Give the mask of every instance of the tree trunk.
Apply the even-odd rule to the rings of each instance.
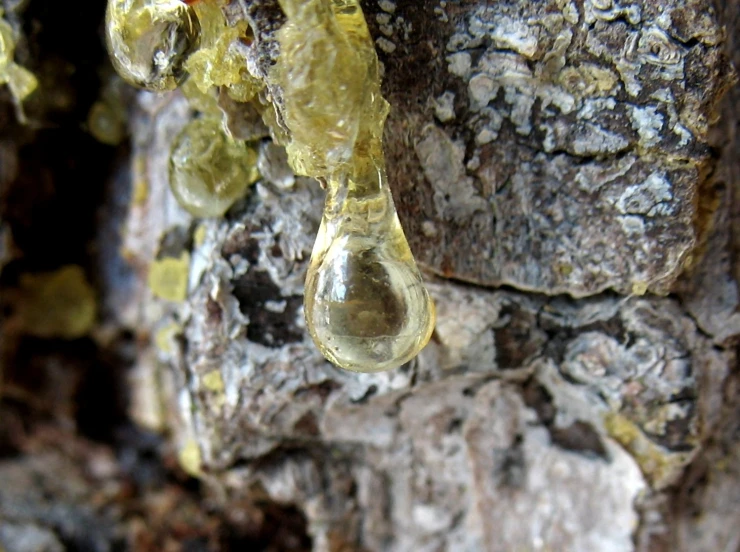
[[[657,551],[740,550],[740,427],[737,365],[740,187],[739,96],[730,61],[739,62],[740,2],[590,0],[423,2],[363,1],[363,9],[383,67],[383,93],[393,107],[384,134],[390,181],[402,224],[437,305],[438,320],[432,343],[400,370],[377,374],[344,373],[324,360],[305,331],[302,310],[305,273],[323,207],[323,191],[314,180],[292,175],[282,149],[266,137],[259,143],[260,182],[221,219],[196,220],[178,205],[169,190],[169,152],[176,133],[195,115],[182,94],[133,93],[104,70],[101,47],[54,47],[53,17],[74,24],[41,0],[25,5],[4,0],[7,21],[26,34],[15,57],[40,77],[40,92],[24,105],[29,124],[17,122],[10,95],[1,97],[2,230],[17,246],[0,250],[3,270],[5,398],[1,408],[0,513],[0,550],[153,549],[232,549],[347,551]],[[22,320],[30,300],[23,274],[82,264],[98,293],[99,318],[85,338],[47,340]],[[268,70],[279,54],[275,34],[284,20],[276,0],[231,0],[228,17],[248,20],[255,40],[244,49],[246,67],[279,99]],[[95,142],[78,127],[92,105],[128,103],[129,142],[112,149]],[[251,120],[247,104],[222,104],[235,134]],[[164,301],[161,287],[174,279],[188,283],[185,301]],[[201,482],[198,493],[182,486],[182,471]],[[101,14],[86,15],[90,45]],[[59,68],[61,61],[79,66],[75,77]],[[190,528],[183,534],[163,511]],[[154,278],[167,261],[167,282]],[[140,482],[149,468],[157,485]]]

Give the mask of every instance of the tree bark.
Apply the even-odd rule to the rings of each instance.
[[[391,551],[491,550],[648,551],[740,550],[740,440],[737,351],[740,324],[738,282],[740,98],[730,60],[739,63],[739,2],[577,0],[429,2],[367,1],[362,5],[383,66],[385,96],[393,106],[384,137],[391,185],[403,226],[437,305],[438,319],[432,342],[416,360],[393,372],[362,375],[339,371],[321,357],[306,332],[302,312],[303,281],[322,210],[323,192],[315,181],[291,173],[282,149],[267,138],[260,143],[260,182],[221,220],[195,220],[177,205],[168,188],[169,151],[175,135],[195,114],[180,93],[130,95],[130,150],[121,145],[104,191],[84,204],[100,211],[91,235],[97,252],[87,269],[99,291],[100,319],[92,338],[98,351],[116,351],[117,390],[128,393],[127,416],[140,427],[164,436],[183,470],[203,482],[203,493],[222,516],[283,520],[285,532],[306,532],[272,549],[354,550]],[[26,510],[17,510],[19,490],[0,486],[0,541],[8,552],[23,550],[18,535],[33,534],[50,551],[69,537],[59,519],[37,513],[49,498],[30,496]],[[266,79],[271,98],[280,98],[268,72],[279,51],[274,34],[284,20],[276,0],[232,0],[228,17],[248,20],[256,39],[243,50],[251,74]],[[73,461],[54,460],[48,435],[24,457],[0,461],[0,478],[53,470],[83,479]],[[165,258],[186,259],[187,300],[176,303],[159,299],[146,278],[151,266]],[[101,512],[85,480],[78,495],[66,488],[50,492],[131,534],[131,515]],[[40,135],[14,126],[0,150],[9,160]],[[10,316],[6,321],[6,366],[28,360]],[[3,217],[16,241],[30,207],[7,199]],[[253,111],[232,103],[226,107],[231,128],[243,128]],[[6,199],[30,177],[0,169]],[[63,451],[64,459],[98,458],[116,447],[101,449]],[[112,531],[100,533],[98,551],[113,543]],[[51,168],[51,182],[64,177],[62,169]],[[15,273],[37,267],[9,263]],[[47,367],[56,351],[36,362]],[[5,288],[17,284],[5,271]]]

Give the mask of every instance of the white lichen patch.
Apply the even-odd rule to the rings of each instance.
[[[693,14],[692,23],[694,24],[689,28],[680,24],[682,17],[685,17],[685,10],[682,2],[676,2],[675,6],[669,7],[656,18],[657,25],[678,41],[685,43],[692,39],[696,39],[703,44],[709,46],[714,46],[719,44],[724,38],[725,32],[718,24],[711,10],[708,10]]]
[[[596,98],[584,100],[582,106],[577,115],[577,118],[582,120],[597,121],[605,112],[614,110],[616,106],[616,99],[609,97],[607,98]]]
[[[376,22],[381,26],[385,25],[389,25],[391,22],[392,17],[391,14],[387,13],[380,13],[376,15]]]
[[[535,127],[541,134],[541,147],[544,152],[564,151],[572,155],[604,157],[617,154],[634,147],[644,151],[660,147],[682,148],[690,142],[691,134],[676,111],[670,83],[684,78],[685,49],[659,24],[645,21],[644,6],[639,2],[608,0],[587,0],[583,8],[584,22],[592,27],[581,47],[594,56],[589,59],[571,59],[579,16],[576,6],[565,0],[554,3],[560,11],[531,9],[522,2],[510,7],[475,8],[466,19],[461,19],[446,46],[448,71],[466,82],[469,113],[465,125],[474,131],[474,142],[479,147],[500,139],[502,124],[508,120],[517,135],[530,136]],[[620,88],[636,98],[656,82],[665,82],[665,101],[656,97],[657,104],[634,103],[625,105],[616,98]],[[443,121],[450,113],[436,108],[437,120]],[[677,136],[666,147],[665,136],[670,132]]]
[[[488,204],[476,219],[477,227],[466,240],[475,244],[476,231],[495,234],[496,240],[472,262],[468,256],[455,262],[455,272],[473,281],[511,284],[524,289],[592,293],[609,288],[629,294],[632,281],[646,282],[650,292],[667,293],[695,241],[693,221],[695,169],[707,151],[701,144],[712,117],[710,109],[712,71],[726,72],[716,50],[702,41],[701,8],[687,5],[678,22],[643,0],[548,0],[541,2],[512,1],[447,9],[451,28],[444,49],[448,74],[427,104],[428,118],[443,124],[451,140],[465,140],[464,172],[452,171],[467,190],[467,177]],[[454,209],[455,193],[446,192],[450,201],[437,199],[429,209],[447,221],[455,213],[470,213],[468,193],[461,194],[466,208]],[[445,255],[430,251],[419,255],[438,272],[448,271]],[[707,91],[693,84],[702,72],[703,54],[707,61]],[[582,232],[576,223],[582,215],[592,221],[598,232]],[[427,165],[422,169],[435,190],[444,188]],[[420,121],[414,140],[426,146],[425,122]],[[552,171],[562,154],[565,165],[575,165],[556,177]],[[536,166],[545,172],[518,177],[520,170]],[[455,240],[441,232],[436,239],[450,247]],[[717,18],[711,14],[706,30],[710,35]],[[541,153],[547,162],[526,165]],[[533,260],[528,252],[537,249],[541,258]],[[495,267],[480,260],[497,257]],[[453,90],[457,97],[441,95]],[[647,192],[657,181],[663,184]]]
[[[602,187],[611,183],[625,176],[634,166],[636,162],[636,158],[630,154],[618,159],[613,163],[607,165],[589,164],[582,166],[578,171],[575,177],[575,181],[579,189],[585,192],[590,193],[597,191]]]
[[[636,51],[640,58],[645,62],[651,64],[665,67],[671,70],[671,74],[668,78],[677,78],[683,71],[683,54],[681,50],[662,29],[655,27],[650,27],[643,30],[637,43],[637,47]]]
[[[471,103],[471,109],[475,111],[479,110],[485,106],[496,97],[500,88],[499,84],[490,76],[482,73],[478,73],[471,78],[468,84],[468,90]]]
[[[547,152],[558,150],[564,150],[572,155],[583,156],[602,156],[611,155],[625,150],[630,146],[627,138],[602,126],[599,122],[602,118],[596,115],[604,112],[595,112],[593,116],[585,117],[575,124],[571,124],[565,120],[557,119],[552,122],[542,124],[538,127],[546,133],[543,142],[543,149]]]
[[[545,133],[545,136],[542,143],[543,149],[545,152],[550,153],[556,149],[557,145],[555,129],[552,124],[546,123],[548,124],[541,124],[538,129]]]
[[[450,91],[446,91],[433,101],[435,116],[439,121],[444,123],[449,122],[455,119],[455,111],[454,106],[455,94]]]
[[[644,235],[645,231],[645,222],[641,216],[633,215],[625,215],[619,217],[619,222],[621,225],[624,232],[627,236],[636,237]]]
[[[577,5],[571,0],[555,0],[555,3],[562,13],[564,20],[571,25],[575,25],[580,21],[580,16]]]
[[[377,46],[383,51],[388,54],[392,54],[397,48],[396,44],[384,37],[380,37],[375,40]]]
[[[551,24],[562,29],[546,52],[541,52],[542,21],[532,19],[528,21],[501,15],[492,16],[491,7],[477,11],[469,20],[465,30],[453,35],[447,45],[447,50],[455,52],[447,57],[449,72],[468,81],[469,110],[479,113],[500,97],[509,107],[499,111],[512,122],[518,134],[527,135],[531,133],[534,107],[537,101],[541,101],[541,111],[553,115],[560,113],[569,113],[577,107],[577,98],[559,82],[559,73],[566,63],[566,52],[572,41],[573,33],[569,28],[563,26],[564,16],[553,15]],[[474,67],[472,57],[466,48],[477,47],[486,36],[495,44],[482,54]],[[496,138],[497,131],[483,129],[476,134],[476,141],[480,144]],[[527,61],[543,57],[534,72]]]
[[[375,19],[378,25],[379,31],[388,39],[401,39],[408,41],[412,28],[411,23],[399,15],[394,15],[395,11],[395,4],[387,3],[385,4],[381,3],[381,7],[384,11],[375,15]]]
[[[584,4],[585,12],[585,19],[586,23],[591,24],[599,20],[606,21],[613,21],[619,18],[624,18],[632,25],[636,25],[640,23],[642,16],[642,6],[638,3],[633,3],[628,0],[586,0]]]
[[[454,75],[463,78],[467,77],[471,70],[472,64],[472,56],[467,52],[458,52],[447,56],[448,67],[448,71]]]
[[[441,22],[446,23],[449,21],[449,18],[444,7],[440,6],[434,8],[434,12],[437,17]]]
[[[378,6],[384,11],[391,14],[395,12],[397,7],[395,2],[391,0],[378,0]]]
[[[615,203],[616,209],[623,214],[643,215],[650,217],[671,215],[675,210],[673,203],[672,185],[663,172],[654,172],[643,182],[639,184],[628,186]]]
[[[480,111],[480,119],[472,125],[476,131],[476,144],[480,146],[496,139],[504,121],[504,118],[498,110],[490,107],[486,107]],[[475,155],[469,162],[469,168],[474,167],[470,170],[475,170]]]
[[[488,37],[498,49],[513,51],[527,58],[533,58],[537,52],[538,48],[539,27],[531,26],[521,20],[502,15],[492,8],[483,8],[479,13],[470,18],[469,31],[473,37]]]
[[[489,143],[496,139],[499,134],[490,127],[484,127],[477,133],[475,137],[475,141],[476,145],[481,146]]]
[[[460,221],[465,220],[469,221],[469,217],[476,212],[485,210],[488,206],[486,201],[480,196],[474,185],[472,178],[466,176],[464,164],[464,147],[452,141],[448,135],[442,130],[433,125],[428,125],[423,131],[421,140],[416,144],[415,149],[427,179],[432,185],[434,189],[434,203],[437,210],[443,217]],[[453,193],[456,200],[450,201]]]
[[[629,146],[629,142],[621,135],[611,132],[593,123],[585,123],[580,125],[572,140],[572,150],[576,155],[587,156],[601,154],[613,154],[624,150]]]
[[[680,121],[680,117],[676,108],[674,95],[669,88],[663,88],[654,92],[650,97],[660,102],[662,108],[666,111],[668,118],[668,128],[679,138],[678,147],[680,148],[689,144],[693,137],[691,133]]]
[[[661,135],[664,125],[664,118],[656,106],[648,106],[642,107],[629,105],[628,110],[630,114],[632,122],[632,128],[638,132],[640,146],[644,148],[652,147],[658,144],[662,139]]]
[[[533,95],[521,94],[519,89],[514,86],[506,86],[504,98],[505,102],[511,105],[511,109],[509,117],[516,128],[517,133],[523,135],[528,135],[531,131],[532,110],[537,97]]]

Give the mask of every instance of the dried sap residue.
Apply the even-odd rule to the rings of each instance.
[[[434,307],[403,233],[387,182],[382,144],[382,132],[389,105],[381,96],[376,53],[358,2],[351,0],[281,0],[288,22],[279,32],[281,54],[273,75],[282,90],[281,117],[291,136],[286,146],[291,164],[297,172],[322,179],[328,183],[326,206],[307,275],[305,309],[308,330],[324,355],[335,364],[353,371],[374,372],[395,368],[415,357],[428,341],[434,328]]]
[[[200,1],[192,6],[200,25],[200,46],[187,60],[185,68],[194,84],[202,94],[208,94],[216,87],[223,87],[227,94],[237,101],[246,102],[250,101],[263,85],[248,73],[244,63],[245,55],[238,50],[243,46],[242,41],[250,32],[247,22],[241,21],[234,25],[229,25],[219,4],[213,1]]]

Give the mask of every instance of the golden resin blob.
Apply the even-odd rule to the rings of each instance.
[[[279,34],[281,55],[272,75],[282,91],[280,116],[290,135],[286,145],[290,161],[296,172],[323,179],[329,187],[321,225],[308,270],[305,294],[305,313],[308,330],[322,353],[337,366],[359,372],[376,372],[395,368],[414,358],[427,343],[435,326],[434,306],[422,280],[399,221],[387,181],[381,135],[389,104],[381,97],[377,57],[360,7],[356,0],[280,0],[288,21]]]
[[[106,15],[106,41],[112,62],[118,73],[131,84],[154,91],[173,90],[184,77],[183,65],[188,56],[198,44],[199,26],[192,9],[180,0],[108,0]]]

